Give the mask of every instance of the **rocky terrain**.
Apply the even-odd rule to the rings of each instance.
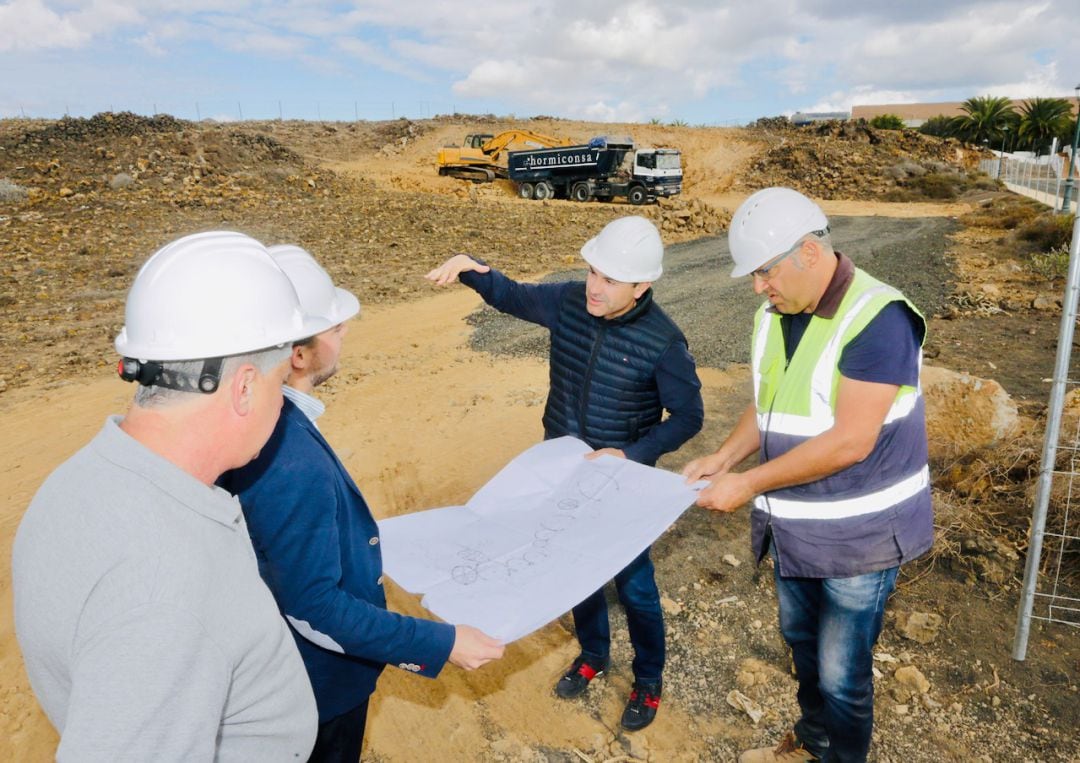
[[[340,373],[325,389],[328,433],[381,517],[465,499],[512,455],[535,440],[546,378],[541,337],[501,323],[462,292],[434,296],[421,275],[456,251],[476,253],[517,278],[573,271],[581,244],[612,218],[632,212],[655,218],[671,247],[658,295],[685,328],[702,367],[708,421],[704,432],[661,464],[672,469],[717,446],[747,398],[745,345],[750,289],[726,278],[724,230],[734,207],[749,192],[771,184],[788,184],[823,199],[843,249],[911,294],[932,322],[926,356],[938,536],[933,553],[905,570],[878,651],[878,724],[872,761],[1062,761],[1080,758],[1080,651],[1075,627],[1036,624],[1028,662],[1013,662],[1009,654],[1061,303],[1061,280],[1032,266],[1032,247],[1018,236],[1040,213],[969,172],[979,152],[956,143],[840,122],[798,129],[774,119],[743,129],[456,117],[375,123],[194,123],[168,118],[104,113],[88,120],[0,121],[0,340],[13,356],[0,372],[0,408],[5,412],[2,465],[9,491],[0,509],[0,570],[10,569],[10,543],[21,512],[43,476],[91,435],[107,412],[121,410],[129,390],[114,379],[112,339],[123,322],[123,298],[138,267],[155,248],[185,233],[216,228],[241,229],[269,243],[296,242],[310,249],[365,306]],[[475,674],[453,673],[433,683],[389,671],[376,695],[365,759],[387,761],[426,759],[532,761],[733,760],[740,749],[774,740],[791,724],[796,705],[786,649],[777,630],[770,569],[755,570],[746,547],[745,514],[725,519],[692,509],[655,545],[671,651],[661,716],[638,736],[619,732],[616,721],[627,683],[628,643],[615,606],[615,671],[581,702],[556,703],[549,686],[575,653],[567,618],[510,647],[505,660]],[[434,151],[471,133],[522,125],[582,141],[598,133],[632,134],[640,144],[675,146],[684,153],[685,194],[655,206],[519,200],[508,182],[476,185],[435,175]],[[0,572],[1,758],[51,760],[56,738],[30,695],[11,628],[10,581]],[[396,591],[392,605],[422,615],[414,600]],[[1066,582],[1075,592],[1078,570],[1065,564]],[[1068,486],[1055,493],[1055,507],[1063,507]]]

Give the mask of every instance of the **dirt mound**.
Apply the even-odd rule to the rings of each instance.
[[[912,130],[877,130],[861,122],[833,121],[797,127],[780,118],[760,120],[745,131],[765,145],[765,150],[749,164],[747,171],[736,181],[736,187],[751,190],[777,185],[790,186],[815,197],[827,199],[864,199],[879,196],[888,199],[888,193],[913,186],[909,179],[932,175],[954,175],[961,186],[983,152],[954,140],[926,136]],[[908,194],[892,200],[913,202],[921,197]],[[924,197],[943,198],[927,192]]]
[[[104,112],[87,119],[66,117],[46,127],[25,132],[21,142],[30,144],[49,143],[68,140],[82,140],[107,136],[131,136],[157,132],[178,131],[190,123],[165,114],[146,117],[129,112]]]

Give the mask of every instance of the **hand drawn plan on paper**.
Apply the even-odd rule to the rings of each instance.
[[[379,521],[384,571],[410,593],[423,594],[422,605],[449,623],[472,625],[506,642],[521,638],[563,614],[605,584],[656,539],[695,500],[697,487],[685,485],[682,476],[608,455],[589,461],[583,457],[592,450],[576,438],[564,437],[540,443],[515,458],[464,505],[429,510]]]

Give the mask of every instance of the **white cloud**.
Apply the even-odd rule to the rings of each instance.
[[[237,55],[237,81],[224,70],[215,86],[275,88],[276,82],[252,82],[253,61],[296,62],[297,78],[330,87],[347,72],[353,82],[377,83],[389,100],[406,89],[418,99],[452,99],[467,110],[472,100],[508,113],[543,113],[594,119],[683,118],[691,108],[717,118],[841,106],[871,100],[954,100],[989,92],[1015,96],[1070,93],[1074,82],[1063,80],[1080,37],[1080,21],[1073,0],[766,0],[745,3],[726,0],[523,0],[503,4],[455,0],[193,0],[0,0],[0,55],[48,50],[86,50],[105,59],[126,42],[128,56],[165,57],[181,66],[192,51]]]
[[[73,48],[83,45],[91,37],[87,30],[79,29],[70,16],[65,19],[45,6],[40,0],[13,0],[13,2],[0,6],[0,51],[28,51],[40,48]]]
[[[453,84],[453,93],[467,97],[489,97],[497,93],[505,92],[509,89],[516,89],[528,86],[532,78],[523,65],[514,61],[497,61],[490,60],[482,62],[473,68],[465,79]]]

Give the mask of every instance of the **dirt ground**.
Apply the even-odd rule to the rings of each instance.
[[[186,232],[214,227],[243,229],[269,242],[294,241],[310,248],[365,305],[348,338],[339,375],[321,389],[329,410],[320,423],[380,518],[464,501],[510,458],[540,438],[547,365],[534,349],[496,355],[477,345],[477,296],[462,287],[436,292],[420,276],[453,251],[475,251],[517,276],[538,276],[574,266],[579,245],[627,205],[521,201],[503,183],[480,187],[434,175],[434,150],[473,131],[498,132],[500,122],[447,120],[424,123],[320,126],[295,123],[247,126],[241,140],[223,126],[197,130],[187,124],[75,138],[62,132],[26,140],[41,124],[0,123],[0,177],[29,190],[25,197],[0,202],[0,335],[15,360],[0,376],[0,469],[6,485],[0,510],[0,759],[50,760],[57,738],[30,693],[11,623],[10,547],[22,511],[47,473],[94,435],[107,414],[125,410],[132,390],[113,376],[111,339],[122,322],[122,300],[139,263],[159,245]],[[668,624],[670,651],[663,706],[654,725],[635,735],[621,732],[617,722],[631,679],[625,625],[613,607],[614,669],[580,701],[558,701],[550,688],[577,651],[567,617],[510,646],[503,660],[471,674],[449,667],[437,682],[388,669],[371,707],[364,759],[375,761],[731,761],[744,748],[772,741],[795,719],[794,683],[775,623],[775,599],[767,568],[756,576],[748,553],[746,512],[723,518],[692,508],[654,546]],[[905,571],[879,645],[878,718],[872,761],[1062,761],[1080,758],[1080,652],[1075,628],[1035,625],[1027,662],[1009,659],[1017,603],[1019,562],[997,583],[970,574],[943,551],[954,540],[941,521],[942,549]],[[920,245],[887,247],[864,235],[852,242],[872,263],[909,257],[911,276],[936,288],[942,298],[926,304],[931,323],[927,362],[999,381],[1028,415],[1037,418],[1045,401],[1060,313],[1053,308],[1031,309],[1033,295],[1055,293],[1003,259],[999,234],[971,228],[956,220],[990,199],[897,204],[875,200],[889,176],[857,171],[866,187],[844,181],[823,207],[833,217],[910,219]],[[752,131],[553,122],[530,125],[552,134],[584,139],[598,133],[631,133],[639,143],[681,147],[687,169],[685,204],[695,203],[695,224],[665,228],[665,238],[690,280],[722,256],[722,222],[748,191],[743,178],[769,169],[770,151],[797,138]],[[714,327],[708,318],[728,305],[705,287],[658,296],[700,311],[683,327],[700,335],[725,334],[701,369],[707,416],[704,432],[660,464],[672,469],[717,446],[750,395],[747,370],[735,348],[749,326]],[[966,508],[1023,524],[1022,484]],[[901,635],[912,612],[941,616],[940,629],[927,644]],[[736,688],[762,708],[757,724],[726,701]],[[390,607],[423,616],[414,598],[390,585]],[[896,672],[912,666],[930,685],[913,691]],[[938,491],[939,514],[955,517],[956,494]],[[836,136],[814,136],[805,153],[835,149]],[[690,207],[648,210],[661,222]],[[120,171],[138,176],[120,191],[111,186]],[[892,166],[876,154],[851,166]],[[852,223],[873,232],[874,219]]]

